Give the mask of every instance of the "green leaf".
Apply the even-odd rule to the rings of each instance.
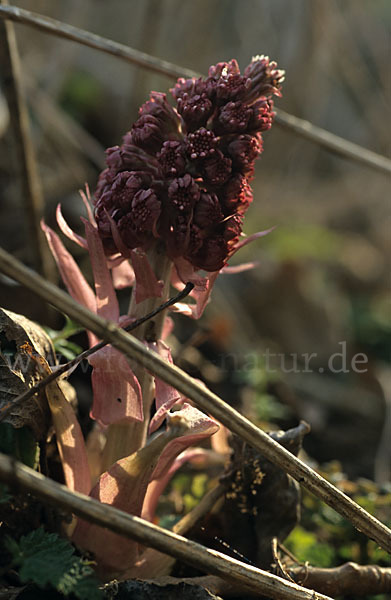
[[[25,536],[22,536],[18,543],[8,537],[6,543],[7,547],[13,558],[14,567],[19,567],[19,576],[22,583],[32,582],[43,589],[50,587],[54,588],[65,596],[73,594],[80,600],[94,600],[104,597],[98,587],[98,582],[95,578],[91,564],[86,560],[75,555],[75,551],[70,542],[53,533],[48,533],[41,527]]]
[[[55,346],[57,354],[62,354],[67,360],[71,360],[75,357],[82,352],[82,347],[77,344],[68,340],[66,341],[59,341]]]
[[[72,336],[84,331],[80,326],[64,315],[65,317],[65,323],[63,328],[59,331],[46,327],[44,329],[51,339],[55,349],[56,353],[64,355],[69,360],[71,360],[82,351],[81,347],[68,339]]]
[[[69,571],[65,572],[57,584],[57,590],[66,596],[73,594],[80,600],[95,600],[103,595],[97,596],[97,591],[100,592],[97,588],[97,581],[92,574],[93,572],[88,563],[83,563],[80,559],[76,558]]]

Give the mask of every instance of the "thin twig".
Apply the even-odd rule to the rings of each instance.
[[[204,571],[220,575],[229,580],[239,583],[261,594],[277,600],[331,600],[330,597],[315,593],[257,568],[244,564],[237,560],[157,526],[136,516],[131,515],[79,493],[72,492],[65,487],[38,473],[8,456],[0,454],[0,479],[11,486],[28,491],[47,503],[64,508],[79,516],[131,539],[177,558]]]
[[[77,365],[82,361],[107,345],[109,342],[103,340],[90,348],[84,351],[68,362],[60,366],[48,376],[40,381],[13,400],[2,409],[0,409],[0,423],[13,411],[16,406],[26,401],[44,388],[53,381]],[[167,308],[186,297],[195,286],[190,282],[186,284],[185,288],[173,297],[168,300],[146,315],[140,318],[123,328],[127,332],[132,331],[158,314]]]
[[[44,200],[31,137],[29,120],[24,91],[21,82],[21,67],[13,23],[7,22],[0,22],[0,61],[4,85],[4,92],[8,103],[11,123],[17,157],[16,163],[21,180],[22,192],[29,230],[30,246],[32,251],[33,263],[37,270],[50,279],[52,272],[52,260],[39,224],[43,214]],[[8,4],[8,0],[1,0],[0,4]],[[8,9],[8,6],[0,6],[0,8]]]
[[[103,319],[79,304],[67,294],[28,268],[4,250],[0,248],[0,271],[21,283],[75,321],[105,340],[150,372],[179,391],[187,398],[191,399],[204,411],[210,414],[253,447],[260,451],[263,455],[347,519],[360,531],[375,541],[387,551],[391,551],[391,531],[377,519],[371,515],[341,491],[292,454],[281,445],[209,390],[205,388],[179,368],[166,362],[156,353],[151,351],[141,342],[121,329],[114,323]]]
[[[128,62],[167,76],[171,78],[186,77],[201,77],[200,73],[184,68],[116,42],[84,30],[45,16],[13,6],[0,7],[0,18],[6,19],[36,27],[50,34],[69,39],[115,56]],[[384,173],[391,173],[391,160],[383,156],[355,144],[295,116],[289,114],[279,109],[276,116],[276,123],[282,127],[292,131],[305,138],[345,157],[355,160]]]

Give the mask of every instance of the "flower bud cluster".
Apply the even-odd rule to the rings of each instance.
[[[101,237],[107,254],[125,253],[135,248],[148,249],[157,239],[164,242],[168,256],[174,261],[179,258],[187,260],[196,269],[215,271],[224,266],[241,233],[243,216],[253,198],[249,183],[253,175],[255,161],[262,151],[262,133],[270,128],[274,117],[272,95],[279,95],[284,73],[268,57],[256,56],[241,76],[237,61],[223,62],[211,67],[207,78],[191,79],[180,79],[171,91],[176,107],[170,105],[165,94],[152,92],[149,100],[140,108],[139,117],[129,132],[124,136],[122,145],[106,150],[107,168],[101,173],[95,193],[95,215]]]

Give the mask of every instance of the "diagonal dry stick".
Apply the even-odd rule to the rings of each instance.
[[[4,408],[0,410],[0,423],[14,410],[15,406],[20,404],[26,401],[48,385],[50,383],[76,366],[82,361],[107,345],[108,341],[101,341],[78,355],[70,361],[60,366],[48,376],[43,379],[15,398]],[[195,285],[189,282],[184,289],[149,313],[126,326],[123,329],[128,332],[132,331],[152,318],[164,310],[183,299],[192,291]]]
[[[384,549],[391,552],[391,530],[357,504],[341,491],[292,454],[281,445],[209,390],[199,385],[193,378],[177,367],[168,363],[138,340],[124,331],[112,322],[103,319],[76,302],[67,294],[28,268],[4,250],[0,248],[0,271],[24,285],[87,329],[94,332],[98,337],[107,341],[141,366],[182,393],[186,397],[192,400],[205,412],[210,414],[253,447],[260,451],[264,456],[291,476],[347,519],[360,531],[375,541]]]
[[[263,596],[277,600],[333,600],[328,596],[322,595],[285,580],[255,567],[244,564],[237,560],[157,526],[138,517],[126,513],[85,495],[74,492],[5,455],[0,454],[0,479],[13,487],[27,491],[57,508],[62,507],[79,516],[129,538],[156,549],[209,573],[217,574],[231,581],[239,583]]]
[[[189,78],[202,76],[196,72],[165,61],[109,39],[97,35],[90,32],[42,15],[13,6],[0,7],[0,18],[6,19],[36,27],[47,33],[72,40],[82,44],[113,55],[128,62],[167,76],[171,78],[185,77]],[[276,116],[276,123],[289,130],[336,153],[359,162],[384,173],[391,173],[391,160],[385,157],[344,139],[321,128],[313,125],[309,122],[289,114],[279,109]]]

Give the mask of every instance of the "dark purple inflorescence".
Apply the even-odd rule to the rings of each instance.
[[[249,182],[253,175],[255,161],[262,151],[262,133],[270,128],[274,117],[272,95],[279,95],[284,73],[268,57],[256,56],[241,76],[237,62],[220,63],[211,67],[207,78],[179,80],[171,91],[176,104],[173,108],[163,93],[151,92],[150,100],[141,107],[137,121],[123,139],[123,144],[106,150],[107,167],[100,175],[94,199],[96,221],[107,254],[125,253],[136,248],[148,249],[158,239],[164,242],[168,256],[174,260],[181,258],[189,261],[194,268],[214,272],[224,266],[241,233],[243,216],[253,198]]]

